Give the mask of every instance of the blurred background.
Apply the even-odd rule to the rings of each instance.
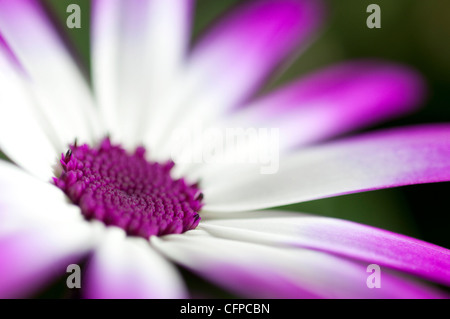
[[[304,74],[339,61],[362,57],[376,57],[407,64],[419,70],[427,80],[429,87],[429,97],[422,109],[415,114],[366,129],[369,130],[422,123],[441,122],[450,122],[450,21],[448,17],[450,10],[450,1],[444,0],[325,0],[328,6],[328,19],[317,39],[306,52],[295,61],[283,76],[268,85],[265,89],[270,89]],[[343,218],[379,227],[412,236],[446,247],[450,249],[450,200],[450,183],[411,186],[344,196],[283,207],[287,209]],[[65,29],[82,63],[89,69],[89,0],[44,0],[57,19],[64,23],[67,16],[66,9],[69,4],[76,3],[80,5],[82,10],[82,29]],[[196,6],[192,43],[196,40],[209,25],[213,23],[230,9],[246,0],[211,1],[207,0],[198,0]],[[367,6],[374,3],[381,7],[381,29],[370,29],[366,27]]]

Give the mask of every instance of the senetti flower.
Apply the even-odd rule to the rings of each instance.
[[[450,252],[445,248],[391,232],[343,220],[264,209],[299,202],[357,192],[420,183],[450,180],[450,125],[433,125],[394,129],[318,144],[327,139],[410,111],[420,104],[424,91],[421,78],[410,68],[380,61],[352,61],[315,72],[264,95],[257,92],[281,63],[306,47],[323,18],[319,2],[306,0],[250,1],[234,9],[189,46],[189,34],[194,2],[182,0],[144,1],[92,0],[92,79],[89,83],[40,2],[33,0],[0,0],[0,148],[11,161],[0,160],[0,297],[28,297],[63,275],[70,264],[83,265],[81,295],[85,298],[180,298],[191,297],[177,265],[241,297],[284,298],[445,298],[444,293],[421,279],[450,286]],[[266,173],[256,163],[171,161],[171,153],[205,152],[205,145],[178,143],[175,151],[172,146],[177,140],[177,128],[226,127],[232,123],[248,127],[279,129],[279,163]],[[382,268],[381,287],[369,289],[367,265],[376,264]],[[224,151],[230,159],[241,154],[239,148]]]

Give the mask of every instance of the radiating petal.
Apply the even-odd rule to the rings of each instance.
[[[192,6],[192,0],[143,1],[139,0],[95,0],[92,4],[92,40],[93,74],[95,90],[102,114],[106,121],[110,132],[117,138],[123,138],[128,144],[135,144],[142,141],[140,134],[146,124],[145,120],[150,114],[152,108],[156,107],[157,95],[166,88],[185,55],[188,43],[190,29],[189,25]]]
[[[165,116],[151,119],[149,135],[150,141],[157,140],[163,144],[155,144],[161,147],[168,145],[167,140],[173,127],[195,127],[217,117],[236,107],[255,94],[275,68],[292,55],[305,48],[310,41],[312,33],[317,29],[321,19],[322,9],[319,1],[301,0],[261,1],[248,1],[238,7],[208,31],[194,47],[185,71],[170,92],[170,98],[158,107]]]
[[[2,233],[1,226],[11,223],[19,225],[30,225],[46,227],[53,227],[57,225],[72,224],[70,225],[86,223],[77,206],[69,204],[65,195],[61,190],[48,182],[44,182],[32,176],[16,166],[0,159],[0,233]]]
[[[74,212],[74,207],[62,200],[63,194],[55,187],[31,177],[8,163],[0,162],[0,298],[24,297],[42,287],[52,279],[64,275],[68,265],[78,262],[95,245],[96,232],[91,226],[83,220],[79,211]]]
[[[444,284],[450,285],[450,250],[409,237],[384,230],[344,220],[303,214],[278,211],[261,211],[259,212],[246,212],[223,214],[210,214],[209,217],[202,216],[201,228],[215,236],[265,244],[277,246],[298,247],[317,250],[352,258],[372,264],[376,264],[392,268]]]
[[[252,1],[233,12],[214,27],[197,43],[190,58],[191,67],[197,74],[198,80],[207,85],[206,92],[214,91],[223,98],[229,99],[228,103],[233,105],[255,92],[273,69],[300,46],[308,44],[313,31],[318,27],[320,20],[320,9],[317,1],[302,0],[264,1]]]
[[[45,114],[57,132],[62,135],[61,138],[65,143],[72,142],[75,137],[88,142],[99,134],[101,127],[94,108],[92,98],[87,84],[75,62],[70,56],[69,52],[53,27],[39,2],[35,0],[20,0],[14,1],[0,0],[0,31],[30,78],[30,83],[37,96]]]
[[[427,125],[386,130],[300,150],[295,154],[281,158],[276,157],[251,165],[217,165],[204,170],[201,175],[202,187],[205,197],[205,210],[216,211],[242,211],[279,206],[322,198],[378,189],[414,184],[448,181],[450,177],[450,126],[445,124],[439,125]],[[261,174],[261,167],[271,167],[273,174]]]
[[[87,282],[85,287],[86,297],[91,298],[123,299],[158,298],[181,298],[186,297],[186,292],[183,284],[177,272],[174,267],[159,255],[144,239],[127,237],[121,229],[110,227],[102,242],[96,250],[92,258],[88,264]]]
[[[236,121],[247,126],[266,127],[276,127],[281,130],[280,147],[287,148],[311,143],[401,115],[413,110],[422,102],[425,90],[423,81],[417,73],[405,67],[380,61],[367,61],[363,60],[348,62],[333,66],[307,76],[261,98],[236,114]]]
[[[258,158],[269,152],[285,153],[306,145],[316,143],[328,138],[412,111],[419,105],[424,96],[425,86],[420,76],[412,70],[403,66],[385,62],[369,60],[361,60],[344,63],[316,72],[258,99],[245,107],[215,123],[213,128],[217,131],[219,138],[214,139],[209,126],[188,130],[180,129],[171,148],[172,159],[177,163],[176,172],[183,176],[186,172],[198,171],[204,162],[237,162],[241,159]],[[226,143],[230,140],[246,140],[240,147],[235,143]],[[216,150],[214,158],[210,160],[209,153],[211,149]],[[227,132],[238,132],[241,131],[240,135],[233,133],[236,137],[230,138]]]
[[[51,167],[55,162],[57,152],[45,129],[45,123],[37,110],[36,106],[26,85],[20,75],[20,67],[15,60],[6,43],[2,41],[0,34],[0,147],[11,159],[36,176],[45,180],[49,180],[51,176]]]
[[[194,230],[182,235],[173,235],[160,238],[152,237],[151,242],[156,248],[181,265],[215,283],[241,296],[255,298],[313,298],[317,297],[328,298],[438,298],[444,296],[427,288],[383,271],[382,288],[374,289],[368,288],[366,282],[369,275],[366,271],[367,265],[312,250],[277,248],[251,243],[215,238],[204,234],[199,230]]]
[[[38,290],[51,280],[64,275],[68,265],[79,262],[82,257],[88,253],[91,248],[93,241],[91,236],[89,227],[78,225],[74,226],[66,225],[57,229],[47,228],[26,228],[19,232],[15,232],[6,236],[0,236],[0,298],[11,298],[24,297]]]

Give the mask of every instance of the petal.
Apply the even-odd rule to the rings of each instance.
[[[275,68],[293,54],[306,47],[314,30],[316,30],[320,22],[322,9],[319,1],[301,0],[291,0],[271,1],[263,0],[246,2],[228,15],[204,35],[195,46],[187,62],[187,66],[175,87],[171,88],[171,99],[161,104],[160,108],[164,114],[164,118],[158,117],[151,122],[153,139],[160,141],[163,146],[167,145],[165,137],[170,136],[170,129],[180,127],[194,127],[220,117],[225,112],[236,107],[255,94]]]
[[[296,247],[311,249],[357,259],[369,263],[392,268],[444,284],[450,285],[450,250],[416,239],[376,228],[338,219],[278,211],[262,211],[260,212],[250,212],[223,214],[217,214],[203,215],[201,227],[214,236],[277,246]]]
[[[253,165],[216,165],[202,172],[201,180],[206,202],[205,210],[216,211],[242,211],[279,206],[322,198],[378,189],[414,184],[446,181],[450,180],[450,125],[441,124],[392,129],[364,135],[301,150],[297,153],[278,160],[278,154],[271,158]]]
[[[104,239],[95,252],[87,267],[86,297],[91,298],[121,299],[126,298],[134,299],[147,298],[181,298],[186,297],[186,292],[183,284],[175,268],[151,248],[148,242],[140,238],[136,238],[126,237],[126,234],[120,229],[110,226]]]
[[[78,262],[82,257],[88,253],[91,248],[93,240],[90,234],[90,227],[85,227],[75,226],[67,224],[66,226],[60,227],[56,230],[52,228],[36,228],[22,229],[6,236],[0,236],[0,298],[12,298],[23,297],[36,291],[51,280],[65,274],[68,265]]]
[[[277,65],[301,46],[305,46],[310,38],[311,34],[318,26],[321,12],[317,1],[291,0],[282,1],[252,1],[236,10],[220,22],[205,35],[195,47],[190,59],[190,66],[207,87],[202,87],[207,91],[213,90],[222,97],[231,99],[233,104],[247,97],[256,90]]]
[[[199,131],[203,134],[191,134],[197,130],[180,130],[173,134],[176,138],[171,145],[172,158],[177,164],[176,169],[182,177],[187,170],[199,170],[202,163],[198,159],[202,159],[205,163],[210,158],[204,155],[211,149],[218,150],[211,162],[231,162],[243,158],[257,158],[263,154],[274,151],[279,152],[286,152],[308,144],[312,144],[337,135],[406,113],[416,108],[424,96],[425,86],[420,76],[412,70],[403,66],[376,61],[366,61],[362,60],[343,63],[309,75],[261,98],[214,124],[220,136],[229,139],[228,131],[243,132],[235,135],[237,139],[247,139],[240,147],[236,143],[229,145],[224,138],[211,139],[209,127]],[[267,136],[260,132],[268,132]]]
[[[52,227],[66,223],[75,224],[86,223],[77,206],[69,204],[66,197],[62,191],[55,186],[35,178],[11,163],[0,160],[0,224],[4,225],[11,222],[17,223],[19,225],[39,225],[45,227]]]
[[[82,219],[79,211],[75,212],[73,206],[61,200],[63,193],[54,187],[31,177],[15,168],[11,164],[0,162],[0,298],[22,297],[36,291],[48,281],[65,273],[67,266],[80,260],[94,246],[96,233],[94,229]],[[58,194],[52,192],[57,190]]]
[[[134,0],[128,1],[112,0],[94,0],[93,4],[92,17],[92,40],[93,76],[95,89],[103,117],[105,118],[110,132],[132,144],[142,141],[139,135],[144,127],[145,123],[144,119],[150,115],[147,110],[155,107],[157,95],[166,88],[185,55],[189,37],[189,26],[191,11],[193,4],[191,0],[146,1]]]
[[[253,298],[314,298],[318,297],[327,298],[437,298],[443,296],[426,287],[418,285],[410,281],[402,279],[384,271],[381,289],[369,289],[366,284],[367,276],[366,265],[312,250],[277,248],[232,240],[220,239],[205,235],[201,230],[194,230],[182,235],[173,235],[160,238],[152,237],[151,241],[156,248],[181,265],[217,284],[241,296]]]
[[[419,75],[406,67],[379,61],[367,61],[363,60],[348,62],[333,66],[307,76],[259,99],[240,112],[236,114],[236,120],[248,126],[253,124],[259,127],[278,127],[281,131],[281,148],[289,148],[312,143],[340,134],[404,114],[416,108],[423,99],[425,88],[423,81]]]
[[[9,48],[0,36],[0,147],[11,159],[31,173],[42,179],[47,180],[51,177],[51,166],[56,162],[56,153],[55,144],[51,142],[45,129],[45,122],[37,111],[36,106],[26,85],[20,75],[19,66],[10,53]]]
[[[40,4],[35,0],[21,0],[15,1],[1,0],[0,5],[0,31],[30,78],[30,84],[35,92],[46,115],[56,131],[60,134],[71,133],[61,137],[65,143],[70,142],[76,137],[89,142],[93,138],[98,136],[101,127],[95,112],[91,95],[87,84],[75,62],[71,57],[62,40],[54,29]]]

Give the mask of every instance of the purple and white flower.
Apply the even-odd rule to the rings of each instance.
[[[443,292],[416,279],[423,279],[450,286],[450,251],[442,247],[380,229],[338,219],[263,209],[345,194],[405,185],[450,181],[450,125],[428,125],[387,130],[318,144],[330,138],[411,111],[421,103],[425,90],[421,77],[407,67],[379,61],[351,61],[317,72],[257,98],[258,90],[281,63],[306,47],[323,18],[323,8],[315,1],[302,0],[252,1],[241,6],[219,21],[189,49],[189,33],[194,1],[185,0],[92,0],[92,91],[66,45],[38,0],[0,0],[0,148],[15,164],[0,160],[0,297],[22,297],[33,293],[64,273],[68,265],[86,260],[81,296],[92,298],[189,298],[187,288],[174,263],[240,296],[270,298],[446,298]],[[255,165],[183,165],[181,170],[169,162],[173,129],[201,125],[220,126],[224,123],[244,123],[250,127],[275,127],[280,129],[280,160],[278,173],[263,175]],[[366,266],[375,263],[383,268],[382,286],[378,289],[368,289]]]

